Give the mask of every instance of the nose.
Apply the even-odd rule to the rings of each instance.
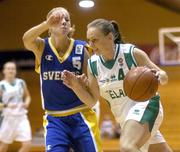
[[[65,18],[63,17],[61,21],[61,24],[65,26],[67,23]]]
[[[89,45],[93,50],[95,47],[95,46],[93,42],[91,41],[89,41]]]

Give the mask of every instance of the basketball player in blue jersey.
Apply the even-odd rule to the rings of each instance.
[[[23,39],[24,44],[27,49],[33,51],[36,57],[39,67],[41,86],[41,90],[43,107],[45,111],[44,122],[45,132],[45,136],[46,152],[68,152],[70,147],[74,147],[73,148],[75,152],[102,152],[99,131],[97,121],[94,110],[93,111],[79,99],[73,91],[64,85],[61,79],[61,72],[64,70],[68,70],[78,75],[84,73],[86,73],[86,69],[88,56],[86,49],[86,42],[80,40],[76,40],[72,39],[69,35],[71,27],[70,16],[67,10],[61,7],[52,9],[48,14],[46,21],[45,21],[29,30],[24,34]],[[40,35],[47,30],[49,31],[50,37],[44,39],[40,38]]]

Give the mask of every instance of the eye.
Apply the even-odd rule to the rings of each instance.
[[[67,17],[65,18],[66,22],[69,22],[71,20]]]
[[[91,42],[94,43],[98,40],[96,39],[92,39]]]

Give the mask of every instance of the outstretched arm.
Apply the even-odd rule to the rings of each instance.
[[[133,54],[138,65],[139,66],[146,66],[156,71],[156,75],[158,76],[158,79],[161,85],[163,85],[167,83],[168,81],[168,77],[166,73],[166,72],[161,69],[151,61],[146,53],[139,49],[135,48],[134,47]]]

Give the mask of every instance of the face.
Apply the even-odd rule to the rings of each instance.
[[[52,32],[58,34],[63,35],[67,35],[69,33],[70,29],[71,26],[69,13],[64,9],[59,9],[54,11],[53,11],[51,15],[49,16],[54,15],[59,15],[60,18],[58,24],[57,23],[55,27],[54,25],[51,29]]]
[[[112,34],[110,33],[107,35],[103,35],[105,34],[100,31],[102,30],[98,30],[100,29],[94,27],[90,27],[89,29],[88,27],[87,34],[87,38],[90,46],[97,55],[102,55],[106,53],[106,51],[109,51],[109,49],[113,42],[112,39]]]
[[[10,79],[14,79],[16,76],[17,71],[16,70],[16,65],[14,63],[8,62],[10,63],[6,63],[4,67],[3,73],[5,77],[5,78]]]

